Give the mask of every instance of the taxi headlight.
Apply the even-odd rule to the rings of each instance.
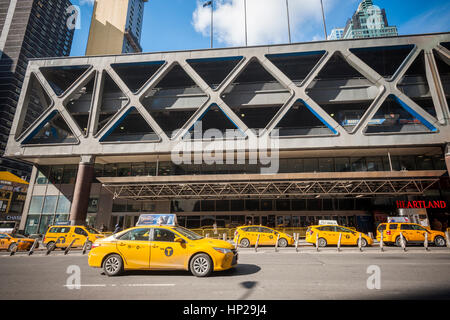
[[[232,250],[231,249],[219,248],[214,248],[215,250],[223,254],[232,253]]]

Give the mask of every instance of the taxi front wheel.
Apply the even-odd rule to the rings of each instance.
[[[447,244],[446,243],[445,239],[441,236],[436,236],[434,240],[435,245],[439,247],[443,247]]]
[[[205,277],[210,275],[213,270],[213,264],[211,259],[208,255],[204,254],[197,254],[197,255],[193,257],[190,263],[190,270],[193,275],[197,277]]]
[[[103,268],[106,275],[111,276],[116,276],[120,274],[122,272],[123,268],[123,263],[122,259],[119,255],[115,254],[112,254],[106,258],[103,264]]]
[[[279,247],[287,247],[288,245],[288,243],[286,239],[282,238],[283,239],[279,239],[278,244]]]
[[[12,243],[8,248],[8,252],[11,252],[17,250],[16,248],[18,247],[17,243]]]

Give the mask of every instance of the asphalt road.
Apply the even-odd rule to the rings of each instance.
[[[299,299],[450,299],[450,248],[431,248],[431,252],[425,252],[423,248],[409,248],[407,253],[398,248],[387,248],[383,254],[376,248],[367,249],[362,253],[355,249],[346,248],[338,254],[335,248],[327,248],[317,252],[312,248],[303,248],[297,253],[294,248],[281,249],[275,253],[273,248],[260,248],[257,253],[252,249],[240,249],[239,264],[234,270],[217,273],[208,278],[197,278],[185,271],[133,271],[119,277],[108,277],[101,274],[102,270],[88,267],[87,258],[75,250],[66,256],[59,252],[54,252],[49,257],[37,252],[31,256],[21,253],[11,257],[4,253],[0,254],[0,285],[2,289],[1,299],[174,299],[215,300],[228,299],[233,300],[256,299],[282,300]],[[379,284],[380,288],[368,289],[367,283],[370,276],[374,277],[373,270],[380,270],[379,282],[370,281],[371,284]],[[80,272],[80,289],[71,288],[74,270]]]

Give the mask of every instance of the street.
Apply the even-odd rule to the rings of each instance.
[[[433,248],[427,253],[423,247],[413,247],[404,252],[399,248],[389,247],[382,254],[378,248],[365,248],[363,253],[356,248],[344,248],[339,254],[336,248],[325,248],[317,252],[313,247],[304,247],[298,252],[293,248],[284,248],[275,253],[274,248],[264,247],[257,252],[253,249],[239,249],[239,265],[233,270],[215,273],[210,278],[196,278],[186,271],[130,271],[119,277],[108,277],[102,274],[102,270],[88,267],[87,255],[82,255],[80,251],[72,251],[66,256],[61,252],[53,252],[50,256],[46,256],[41,252],[37,252],[31,256],[21,253],[11,256],[5,253],[0,254],[0,282],[2,289],[2,299],[148,299],[154,300],[163,299],[215,300],[276,299],[286,300],[300,299],[450,299],[450,250],[446,248]],[[379,289],[375,288],[369,289],[367,282],[374,269],[380,268]],[[80,289],[72,288],[74,270],[80,274]]]

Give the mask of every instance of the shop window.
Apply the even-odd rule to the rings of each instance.
[[[367,168],[365,158],[351,158],[351,168],[353,172],[358,172],[367,171]]]
[[[58,199],[58,205],[57,203],[56,213],[59,214],[66,214],[70,213],[71,203],[71,202],[66,196],[62,195],[60,195]]]
[[[54,214],[56,210],[57,198],[59,197],[55,196],[46,196],[44,202],[43,211],[42,209],[42,214]]]
[[[40,218],[40,215],[28,215],[25,228],[25,234],[29,235],[38,233],[37,232]]]
[[[131,176],[131,164],[129,163],[119,163],[117,166],[117,176],[120,177]]]
[[[416,168],[415,164],[415,160],[413,156],[401,156],[400,159],[400,170],[404,171],[405,170],[415,170]]]
[[[367,159],[367,170],[370,171],[383,171],[383,162],[381,157],[370,157],[368,158]]]
[[[319,159],[319,172],[333,172],[334,170],[334,159],[330,158],[321,158],[323,159]]]
[[[45,234],[49,226],[53,224],[54,215],[42,215],[40,220],[38,232],[40,234]]]
[[[269,211],[273,210],[273,205],[272,200],[261,200],[261,211]]]
[[[116,177],[117,175],[117,166],[114,164],[106,164],[104,167],[104,173],[103,171],[104,176],[109,177]]]
[[[172,174],[172,163],[170,162],[161,162],[160,164],[159,162],[159,166],[158,175],[161,176],[168,176]]]
[[[149,176],[155,176],[156,174],[156,163],[146,163],[145,166],[146,174]]]
[[[35,213],[40,214],[42,211],[42,207],[44,199],[44,197],[42,196],[33,196],[31,200],[29,210],[29,214],[33,214]]]
[[[121,199],[117,199],[113,201],[112,212],[126,212],[127,206],[126,201]]]
[[[145,164],[143,163],[133,163],[132,166],[132,176],[144,176],[146,175],[145,168]]]
[[[433,158],[429,156],[424,156],[420,155],[416,157],[416,160],[417,170],[433,170]]]

